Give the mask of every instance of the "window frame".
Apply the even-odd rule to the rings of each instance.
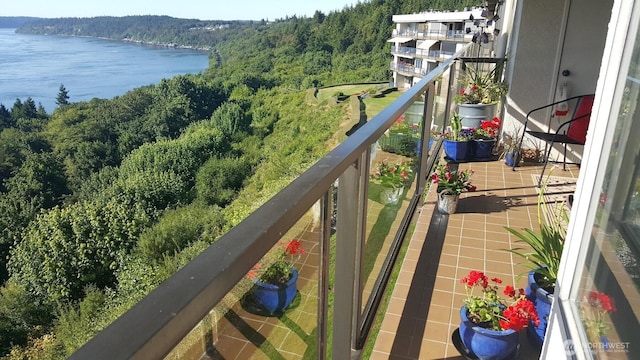
[[[631,59],[636,42],[640,12],[634,1],[614,0],[606,43],[596,90],[588,141],[583,153],[583,164],[578,181],[559,273],[552,313],[542,354],[556,354],[564,352],[569,357],[580,359],[589,359],[593,356],[588,350],[588,341],[574,297],[585,267],[590,247],[599,199],[605,176],[605,171],[609,156]],[[566,340],[571,339],[573,351],[568,351]]]

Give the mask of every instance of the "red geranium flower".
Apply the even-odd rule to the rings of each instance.
[[[465,302],[468,311],[467,315],[470,320],[476,324],[495,330],[504,330],[511,329],[518,331],[527,326],[530,321],[537,326],[540,322],[534,304],[526,298],[523,289],[516,290],[513,286],[509,285],[506,286],[503,293],[511,299],[508,301],[501,299],[498,295],[498,284],[502,283],[501,279],[496,277],[491,279],[491,285],[488,278],[483,272],[472,270],[467,277],[462,278],[461,282],[465,284],[467,295]],[[482,296],[473,295],[473,289],[477,287],[481,288]]]

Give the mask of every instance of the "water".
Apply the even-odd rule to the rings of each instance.
[[[52,113],[56,106],[55,102],[61,83],[67,89],[70,102],[87,101],[93,98],[113,98],[137,87],[158,83],[161,79],[189,73],[200,73],[208,67],[208,52],[145,46],[109,40],[85,38],[15,34],[13,29],[0,28],[0,102],[10,109],[17,97],[23,101],[30,97],[37,103],[42,104],[48,113]]]

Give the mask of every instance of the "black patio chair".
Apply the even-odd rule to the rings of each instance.
[[[594,100],[594,94],[588,94],[571,97],[563,101],[559,101],[536,108],[527,113],[523,133],[520,140],[520,152],[525,133],[546,142],[546,150],[544,158],[544,163],[537,187],[540,187],[546,167],[548,163],[550,154],[553,147],[554,143],[560,143],[564,145],[564,150],[563,169],[566,170],[566,156],[568,144],[577,145],[584,145],[591,115],[591,111]],[[552,107],[565,101],[570,102],[576,99],[575,109],[570,119],[560,124],[555,132],[552,132],[550,125],[547,132],[527,130],[526,131],[530,115],[534,112]],[[513,165],[514,172],[517,163]]]

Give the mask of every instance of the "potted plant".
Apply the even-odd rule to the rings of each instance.
[[[452,214],[456,212],[457,204],[461,193],[467,191],[472,192],[476,190],[475,186],[471,184],[470,178],[474,171],[470,169],[461,170],[461,171],[451,169],[453,168],[448,164],[439,164],[431,177],[432,182],[437,185],[436,189],[438,198],[437,203],[437,207],[440,212],[447,214]]]
[[[537,324],[539,320],[534,304],[526,297],[524,289],[516,289],[510,285],[505,286],[503,293],[508,299],[500,298],[498,285],[502,284],[502,280],[498,277],[490,279],[482,272],[473,270],[460,281],[465,285],[466,296],[463,306],[460,311],[461,321],[459,329],[460,339],[465,348],[465,353],[469,354],[471,358],[499,360],[512,357],[518,352],[519,338],[519,331],[532,323]],[[481,295],[474,294],[475,289],[480,289]]]
[[[450,130],[442,134],[444,151],[447,158],[452,161],[464,161],[468,159],[470,153],[469,142],[473,136],[474,129],[468,128],[463,130],[462,123],[462,119],[458,114],[454,114],[451,119]]]
[[[371,179],[376,183],[384,187],[384,189],[381,194],[381,200],[383,204],[396,204],[404,190],[404,186],[408,184],[412,171],[410,164],[410,162],[405,161],[399,162],[401,163],[390,164],[385,161],[382,161],[377,163],[371,176]]]
[[[481,120],[493,117],[495,105],[505,96],[508,90],[508,83],[499,80],[499,78],[504,62],[500,62],[490,71],[484,72],[476,68],[469,66],[466,67],[465,75],[460,79],[460,83],[465,87],[454,97],[454,101],[458,104],[458,111],[463,119],[463,126],[469,127],[478,128]]]
[[[479,159],[485,159],[490,158],[493,154],[493,149],[497,141],[497,136],[501,122],[499,118],[495,117],[490,121],[486,120],[482,120],[479,128],[475,129],[472,141],[472,153],[474,158]]]
[[[566,235],[566,228],[569,218],[564,203],[560,203],[550,211],[547,207],[543,198],[544,190],[544,185],[540,190],[538,197],[538,220],[539,230],[525,229],[520,231],[509,227],[504,227],[507,231],[516,236],[517,240],[529,246],[510,249],[507,250],[527,261],[523,265],[531,270],[527,272],[528,282],[527,295],[534,303],[541,320],[539,325],[529,327],[530,338],[535,345],[541,348],[546,330],[548,317],[553,299],[553,295]]]
[[[298,271],[294,266],[301,255],[306,254],[300,241],[294,239],[285,244],[277,246],[274,251],[269,253],[258,263],[254,267],[246,276],[254,281],[251,293],[253,301],[270,315],[282,313],[293,301],[297,293],[297,287]]]
[[[504,160],[506,165],[512,167],[516,166],[520,162],[521,140],[521,133],[519,129],[516,129],[512,132],[503,132],[501,139],[501,146],[502,156],[504,156]]]
[[[420,129],[419,124],[410,124],[404,121],[404,117],[403,120],[395,123],[386,131],[384,136],[381,137],[379,142],[382,150],[389,152],[398,154],[409,157],[415,156],[420,138]]]

